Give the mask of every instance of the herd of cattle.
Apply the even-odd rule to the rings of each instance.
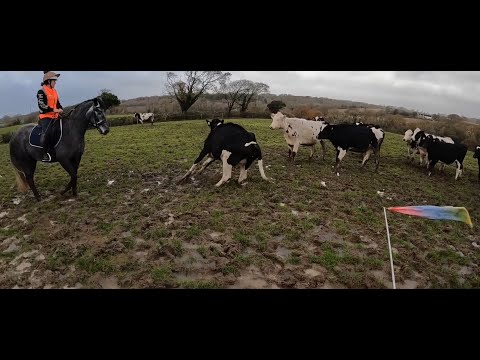
[[[329,140],[336,149],[336,163],[334,169],[338,177],[340,163],[348,151],[358,152],[363,154],[362,167],[366,164],[371,155],[375,155],[375,171],[378,170],[381,146],[385,138],[385,133],[379,126],[357,122],[352,124],[329,124],[324,118],[315,117],[315,121],[299,118],[290,118],[279,111],[271,114],[272,120],[270,129],[281,129],[288,146],[288,156],[293,162],[300,146],[310,146],[310,159],[315,151],[316,144],[320,143],[323,150],[323,160],[325,156],[325,141]],[[184,180],[193,175],[201,173],[207,166],[216,160],[221,160],[223,164],[223,174],[221,179],[215,186],[220,186],[231,179],[232,168],[239,165],[240,169],[239,184],[247,179],[247,171],[254,160],[258,160],[258,165],[262,178],[267,180],[263,167],[262,153],[254,133],[249,132],[239,125],[232,123],[224,123],[224,120],[214,119],[206,122],[210,128],[210,132],[204,142],[204,146],[194,163],[188,171],[180,180]],[[438,161],[442,164],[442,168],[447,164],[456,164],[456,170],[455,181],[461,176],[463,169],[463,162],[467,152],[467,146],[456,141],[449,137],[443,137],[429,134],[416,127],[415,131],[407,130],[403,139],[407,145],[407,153],[409,158],[414,159],[415,153],[420,155],[420,164],[426,163],[429,177]],[[480,180],[480,146],[475,147],[474,158],[478,158],[479,168],[479,182]],[[197,171],[198,164],[207,156],[201,167]]]

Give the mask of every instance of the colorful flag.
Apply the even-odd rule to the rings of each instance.
[[[431,219],[442,220],[451,220],[460,221],[464,222],[473,227],[471,219],[467,209],[464,207],[442,206],[436,206],[427,205],[423,206],[416,206],[396,207],[392,207],[386,208],[390,211],[415,216]]]

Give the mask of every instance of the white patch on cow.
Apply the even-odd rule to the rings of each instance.
[[[371,130],[374,134],[377,140],[378,142],[378,140],[383,139],[384,135],[384,132],[381,130],[377,128],[373,128],[372,126]]]
[[[339,147],[338,148],[339,152],[338,156],[338,160],[340,160],[341,161],[345,155],[346,155],[347,151]]]
[[[253,141],[252,142],[246,143],[244,146],[246,147],[250,145],[256,145],[257,143]]]
[[[437,139],[446,143],[454,144],[454,142],[452,138],[448,137],[442,137],[434,135],[432,135],[432,137]]]
[[[480,150],[480,146],[478,146],[477,145],[476,150]]]
[[[416,134],[422,130],[420,128],[416,128],[413,133],[412,138],[415,138]]]

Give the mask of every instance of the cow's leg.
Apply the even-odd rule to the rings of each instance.
[[[315,152],[315,144],[311,146],[310,149],[310,154],[309,159],[312,159]]]
[[[437,160],[430,160],[428,164],[428,176],[432,176],[430,175],[434,172],[434,168],[436,164],[439,161]]]
[[[228,160],[231,154],[231,152],[224,150],[223,149],[221,156],[223,167],[223,174],[221,180],[214,186],[218,187],[230,180],[232,171],[232,165],[228,163]]]
[[[288,143],[289,150],[288,155],[289,160],[291,158],[292,154],[293,145],[289,145]]]
[[[207,167],[213,162],[215,161],[215,159],[211,157],[208,157],[203,163],[201,167],[198,171],[197,173],[198,175],[202,173],[205,169]]]
[[[340,163],[343,158],[346,154],[347,151],[343,149],[340,147],[337,148],[336,162],[334,170],[336,172],[337,176],[339,176],[339,172],[338,172],[340,165]]]
[[[378,172],[378,169],[380,161],[380,148],[377,148],[375,153],[376,157],[375,161],[376,163],[375,172]]]
[[[365,151],[361,167],[363,168],[365,164],[369,159],[369,158],[371,155],[373,151],[371,148],[368,148],[366,152]]]
[[[243,181],[247,179],[247,172],[245,162],[243,159],[239,164],[240,166],[240,174],[238,179],[238,183],[242,183]]]
[[[320,145],[321,143],[323,153],[322,158],[322,160],[325,160],[326,152],[326,147],[325,142],[324,140],[320,140]]]
[[[407,148],[407,157],[410,162],[413,162],[415,157],[415,149],[412,149],[409,145]]]
[[[187,178],[196,168],[202,159],[209,153],[208,149],[207,149],[204,147],[192,166],[191,167],[187,172],[178,182],[180,182]]]
[[[422,166],[424,162],[425,157],[425,153],[421,151],[419,151],[420,161],[420,166]],[[427,168],[429,164],[428,165],[428,160],[426,160],[427,164]]]
[[[457,166],[455,179],[456,181],[458,177],[461,177],[463,170],[463,165],[460,161],[456,160],[455,161],[455,162]]]
[[[294,145],[293,147],[292,154],[292,159],[294,162],[295,157],[298,152],[300,146],[300,142],[301,141],[297,140]]]

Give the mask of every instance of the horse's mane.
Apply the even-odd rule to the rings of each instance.
[[[62,116],[62,117],[64,120],[69,119],[72,114],[73,113],[82,105],[86,104],[86,103],[95,101],[96,99],[100,104],[100,105],[104,110],[105,108],[105,106],[103,101],[100,96],[95,98],[89,99],[81,102],[73,106],[73,107],[68,113],[68,114]]]

